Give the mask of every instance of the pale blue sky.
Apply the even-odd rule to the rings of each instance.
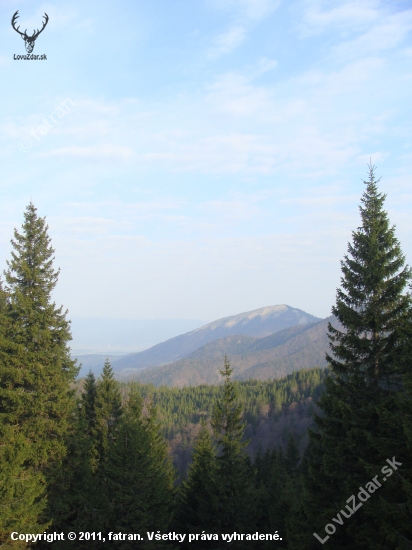
[[[30,198],[47,219],[61,275],[55,297],[74,316],[146,319],[195,318],[207,321],[268,305],[284,303],[322,317],[329,315],[340,276],[340,260],[359,221],[358,206],[370,156],[382,178],[381,189],[388,193],[387,207],[408,260],[412,264],[412,34],[412,1],[218,0],[136,0],[125,2],[0,0],[0,155],[1,177],[0,230],[0,266],[9,258],[13,227],[21,225],[23,212]],[[10,25],[11,17],[18,9],[20,30],[39,28],[45,11],[50,23],[36,41],[33,54],[47,54],[47,61],[12,60],[25,52],[23,41]]]

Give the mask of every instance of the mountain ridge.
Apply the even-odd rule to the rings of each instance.
[[[293,326],[302,326],[322,320],[297,308],[296,309],[281,303],[281,305],[269,306],[219,319],[186,333],[167,340],[148,349],[137,353],[126,355],[113,362],[113,370],[120,375],[123,370],[138,370],[150,367],[159,366],[177,361],[190,354],[204,345],[227,336],[241,335],[259,338],[267,336]]]
[[[180,387],[191,385],[212,384],[219,384],[221,380],[218,370],[222,368],[224,355],[228,355],[233,371],[234,379],[245,380],[252,378],[260,380],[267,380],[284,376],[298,370],[326,366],[325,352],[329,351],[329,341],[327,335],[327,326],[330,321],[338,328],[340,323],[332,316],[316,323],[312,323],[302,327],[290,327],[267,337],[260,338],[246,337],[242,335],[230,336],[208,343],[187,356],[167,365],[152,367],[142,370],[123,370],[123,376],[130,377],[145,383],[152,383],[156,386],[162,385]]]

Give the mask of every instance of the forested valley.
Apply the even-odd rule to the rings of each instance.
[[[315,368],[296,372],[283,379],[270,381],[248,380],[234,383],[237,394],[237,401],[241,408],[245,425],[243,439],[249,442],[245,450],[252,460],[256,455],[274,447],[285,450],[292,437],[302,455],[307,444],[308,436],[307,428],[313,424],[316,407],[315,403],[321,395],[328,369]],[[191,461],[192,450],[201,426],[201,420],[209,421],[215,404],[222,396],[223,386],[208,385],[180,388],[158,387],[139,384],[135,386],[145,402],[153,401],[156,407],[158,419],[179,477],[183,478]],[[123,403],[127,401],[127,397],[134,383],[121,383],[120,388]],[[95,384],[92,373],[85,380],[86,385]]]
[[[410,291],[412,275],[384,208],[385,195],[380,194],[372,165],[360,205],[361,226],[355,231],[341,264],[342,277],[332,312],[342,325],[342,331],[329,324],[330,352],[327,369],[300,370],[282,379],[264,382],[255,380],[234,381],[229,356],[216,365],[221,377],[221,385],[178,388],[161,387],[116,381],[109,360],[97,380],[92,373],[79,381],[79,367],[70,357],[70,324],[65,311],[51,300],[59,273],[53,266],[54,252],[45,219],[39,216],[32,202],[27,208],[21,232],[15,230],[11,254],[0,291],[0,548],[47,548],[51,543],[55,549],[111,548],[271,548],[305,550],[321,548],[406,550],[412,548],[412,305]]]

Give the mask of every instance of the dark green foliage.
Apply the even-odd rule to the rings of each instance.
[[[187,479],[183,482],[178,495],[176,518],[176,529],[182,532],[193,533],[212,532],[211,528],[216,522],[215,518],[219,511],[219,502],[216,490],[217,467],[216,454],[216,449],[204,419],[201,419],[201,428],[196,440],[192,455],[192,462],[189,468]],[[183,547],[204,548],[210,548],[210,542],[197,541],[187,544]]]
[[[412,317],[409,324],[405,328],[406,343],[403,347],[403,356],[400,362],[403,371],[402,382],[402,390],[393,392],[374,409],[381,425],[377,438],[372,440],[379,457],[380,462],[387,465],[386,458],[391,459],[395,456],[397,462],[401,463],[384,484],[385,488],[384,494],[379,488],[379,498],[370,500],[370,505],[365,510],[368,528],[364,528],[363,536],[368,542],[380,539],[389,547],[401,550],[410,550],[412,546],[412,368]],[[380,518],[377,526],[373,518]]]
[[[89,440],[89,460],[90,466],[93,472],[97,471],[99,460],[98,446],[103,438],[98,428],[96,414],[97,386],[95,377],[91,369],[84,381],[84,390],[81,396],[81,419],[83,428]]]
[[[236,386],[231,380],[232,370],[228,360],[225,356],[224,366],[220,373],[224,380],[222,396],[215,404],[211,422],[218,450],[216,480],[215,486],[219,504],[219,510],[214,519],[214,526],[204,526],[215,533],[249,532],[254,530],[254,512],[253,501],[255,497],[253,474],[249,459],[244,450],[248,442],[243,440],[243,436],[245,425],[242,415],[242,407],[238,404]]]
[[[85,379],[84,386],[84,393],[82,393],[82,413],[87,425],[88,432],[91,437],[94,433],[96,428],[96,405],[97,389],[96,380],[94,375],[91,369]]]
[[[30,447],[25,437],[21,435],[15,427],[1,422],[0,428],[0,546],[6,548],[24,548],[27,544],[20,542],[13,542],[8,539],[12,531],[37,533],[42,532],[48,524],[41,525],[38,519],[46,506],[46,484],[43,474],[32,466],[28,468],[26,464],[30,459]]]
[[[77,430],[70,442],[68,455],[63,465],[64,474],[59,481],[59,486],[70,498],[63,499],[66,505],[67,514],[56,523],[63,531],[95,531],[103,528],[106,513],[107,509],[105,503],[107,495],[105,483],[104,464],[113,441],[118,422],[122,414],[119,384],[114,378],[110,362],[106,359],[101,378],[96,382],[94,375],[91,371],[85,380],[82,394],[78,404],[77,425]],[[74,543],[65,541],[64,543],[56,543],[56,548],[65,550],[68,544],[71,548]],[[79,543],[79,549],[84,547]]]
[[[270,381],[261,381],[251,380],[242,382],[234,381],[237,393],[237,400],[243,411],[243,417],[247,425],[245,431],[250,442],[246,450],[252,459],[260,445],[264,449],[280,445],[285,447],[292,433],[302,447],[306,444],[306,429],[313,421],[313,413],[316,407],[315,402],[321,394],[328,370],[316,368],[306,371],[296,372],[283,379]],[[222,396],[223,386],[203,386],[174,388],[140,385],[139,389],[144,399],[152,398],[157,407],[159,420],[162,426],[162,430],[169,443],[174,462],[181,476],[185,476],[194,442],[198,433],[198,425],[201,418],[211,416],[215,402]],[[121,390],[127,396],[128,384],[123,384]]]
[[[30,458],[30,446],[28,440],[21,432],[19,425],[14,423],[10,411],[5,411],[1,401],[8,390],[4,382],[4,376],[7,372],[5,367],[10,364],[9,353],[15,352],[17,347],[5,336],[10,334],[10,320],[7,315],[7,295],[2,288],[0,280],[0,504],[0,546],[9,547],[24,547],[25,543],[20,543],[7,542],[10,532],[24,530],[31,526],[34,533],[43,528],[38,524],[38,518],[46,504],[45,494],[46,488],[43,474],[32,467],[26,467],[27,458]]]
[[[98,381],[95,399],[96,445],[97,457],[100,462],[104,461],[106,456],[113,433],[116,427],[116,423],[122,414],[121,405],[121,396],[118,383],[115,379],[111,365],[108,359],[106,359],[101,377]],[[90,400],[91,396],[87,398]]]
[[[305,401],[316,402],[323,390],[324,382],[328,374],[328,369],[314,368],[314,369],[297,371],[283,378],[269,381],[250,380],[244,381],[232,381],[236,388],[238,404],[242,407],[245,422],[256,428],[262,420],[261,410],[268,406],[271,418],[275,421],[281,418],[287,408],[294,403]],[[171,439],[175,435],[182,432],[188,423],[197,423],[204,414],[211,415],[216,401],[222,397],[223,385],[204,385],[191,387],[173,388],[164,386],[157,388],[150,385],[141,385],[140,390],[144,398],[151,395],[158,408],[160,420],[165,431],[166,438]]]
[[[277,532],[282,540],[278,540],[277,547],[281,549],[288,548],[288,533],[299,508],[299,500],[301,492],[301,473],[298,464],[300,459],[294,438],[290,437],[286,457],[280,448],[271,451],[267,450],[264,454],[258,453],[254,465],[256,469],[256,482],[259,489],[258,508],[258,523],[257,527],[259,532],[273,533]],[[260,542],[258,548],[273,548],[273,542]]]
[[[13,524],[7,523],[7,516],[12,511],[21,531],[36,533],[42,530],[51,517],[50,510],[41,516],[46,504],[45,495],[47,485],[49,504],[53,499],[53,486],[59,475],[60,463],[67,453],[67,439],[74,430],[73,413],[75,406],[74,396],[70,388],[78,369],[70,358],[67,342],[71,339],[66,313],[51,301],[51,294],[56,284],[59,272],[53,269],[53,252],[44,219],[39,217],[31,202],[26,210],[21,234],[15,229],[11,259],[5,272],[6,298],[2,292],[0,323],[0,436],[2,443],[0,459],[7,462],[7,468],[0,468],[11,484],[7,489],[4,484],[0,490],[5,492],[8,505],[0,510],[0,517],[5,514],[6,524],[0,519],[2,537]]]
[[[5,338],[14,345],[3,354],[2,371],[2,414],[14,423],[19,423],[23,432],[29,434],[32,450],[32,463],[43,469],[45,464],[57,460],[65,454],[64,437],[70,428],[70,419],[74,404],[73,394],[68,389],[78,370],[70,359],[67,343],[71,338],[68,323],[62,310],[51,302],[51,293],[57,283],[58,271],[53,270],[53,252],[44,219],[38,217],[35,207],[31,203],[26,210],[22,235],[16,230],[14,235],[12,257],[5,275],[7,285],[8,301],[5,313],[7,320]]]
[[[363,224],[353,235],[353,244],[349,244],[349,252],[342,263],[342,288],[337,290],[337,301],[332,311],[343,326],[343,331],[329,326],[332,355],[328,357],[333,373],[326,381],[326,389],[319,402],[323,415],[316,417],[317,430],[311,432],[308,456],[307,494],[304,500],[307,527],[306,540],[301,539],[296,548],[316,548],[321,546],[312,535],[315,530],[323,539],[326,535],[323,528],[346,504],[346,500],[380,472],[387,458],[395,456],[402,463],[408,453],[397,403],[406,390],[402,385],[403,364],[406,352],[407,332],[411,317],[411,299],[405,291],[411,275],[409,268],[404,265],[404,257],[383,207],[385,196],[378,192],[373,167],[370,167],[369,178],[360,209]],[[401,489],[401,471],[390,478],[368,502],[339,528],[332,538],[334,547],[353,549],[403,548],[402,531],[412,520],[410,516],[397,522],[384,509],[398,496],[398,512],[407,500]]]
[[[289,475],[295,475],[297,472],[300,459],[299,451],[294,437],[290,436],[288,444],[286,451],[285,462],[286,471],[287,471]]]
[[[6,312],[7,304],[7,293],[4,291],[1,279],[0,280],[0,315],[4,314]]]
[[[213,534],[246,533],[254,530],[257,492],[254,485],[254,474],[248,456],[244,451],[247,444],[243,439],[245,424],[241,407],[237,402],[237,386],[231,380],[232,370],[226,356],[224,366],[220,373],[224,379],[221,396],[215,403],[211,421],[214,437],[214,443],[203,419],[193,454],[193,461],[189,469],[188,477],[180,489],[177,508],[176,527],[184,532]],[[206,548],[220,548],[219,543],[199,540],[183,547]],[[236,544],[240,549],[244,544]]]
[[[145,536],[147,531],[166,531],[171,520],[174,491],[173,487],[174,473],[168,456],[166,444],[160,434],[155,409],[149,405],[149,416],[143,416],[143,402],[138,391],[132,387],[124,413],[116,428],[113,441],[110,445],[100,478],[104,486],[102,492],[104,500],[97,504],[102,511],[104,519],[103,528],[107,531],[127,533],[139,533]],[[121,549],[135,548],[136,543],[126,541],[111,546]],[[139,543],[139,547],[146,547]]]
[[[96,480],[93,474],[90,458],[94,440],[89,436],[86,423],[79,405],[76,415],[76,430],[67,440],[67,452],[53,484],[53,494],[50,500],[49,513],[54,520],[48,532],[67,532],[93,531],[95,527]],[[66,538],[66,541],[55,541],[52,546],[57,550],[73,550],[84,547]],[[37,544],[40,549],[49,549],[50,543],[42,541]]]
[[[223,393],[221,397],[215,404],[212,417],[212,426],[217,444],[220,448],[221,452],[221,457],[227,455],[238,456],[242,450],[246,447],[247,443],[242,441],[245,424],[243,417],[242,408],[237,401],[237,394],[236,387],[231,378],[233,370],[230,366],[229,360],[225,356],[224,363],[224,367],[219,371],[224,380]]]
[[[366,190],[361,200],[363,206],[360,207],[362,225],[353,235],[353,243],[348,246],[349,253],[341,263],[343,275],[341,279],[342,289],[337,290],[336,304],[331,310],[346,329],[342,332],[329,325],[332,355],[327,358],[338,378],[349,387],[363,390],[365,386],[374,390],[378,388],[397,390],[400,382],[400,360],[403,354],[404,328],[410,318],[411,298],[404,291],[411,278],[411,270],[405,265],[405,259],[395,235],[395,228],[391,227],[387,214],[383,209],[385,196],[378,192],[373,167],[370,167],[369,179]]]

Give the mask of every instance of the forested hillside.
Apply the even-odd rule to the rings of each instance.
[[[250,380],[235,383],[239,402],[242,408],[245,425],[244,440],[251,440],[246,449],[252,458],[259,448],[262,452],[275,447],[286,448],[290,436],[294,436],[302,455],[307,442],[307,428],[313,424],[313,416],[316,409],[315,404],[321,394],[328,369],[315,369],[298,371],[280,380],[264,381]],[[213,385],[202,385],[194,387],[177,388],[163,387],[155,388],[150,385],[139,385],[138,388],[144,400],[152,399],[157,408],[159,421],[172,453],[176,465],[180,473],[184,473],[191,456],[192,447],[200,428],[200,419],[210,419],[215,404],[221,397],[224,387]],[[124,398],[133,385],[122,385]]]

